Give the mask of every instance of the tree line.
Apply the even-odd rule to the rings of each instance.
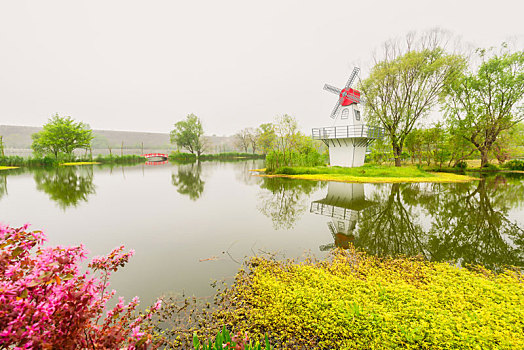
[[[500,155],[508,133],[524,119],[523,97],[524,93],[524,51],[512,52],[508,45],[504,44],[498,49],[477,49],[473,55],[468,56],[447,50],[448,35],[438,29],[418,36],[412,33],[407,35],[404,41],[390,41],[385,44],[381,58],[376,58],[368,77],[358,85],[366,99],[365,110],[369,122],[384,128],[396,166],[400,166],[405,149],[409,144],[412,152],[421,133],[415,131],[423,119],[438,107],[444,116],[444,124],[426,131],[425,139],[436,137],[433,148],[443,140],[437,135],[444,126],[448,139],[453,145],[476,150],[481,160],[481,166],[487,166],[491,154]]]

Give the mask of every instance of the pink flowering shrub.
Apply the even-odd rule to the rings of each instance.
[[[28,232],[28,225],[16,229],[0,225],[0,348],[21,349],[136,349],[158,348],[159,343],[153,339],[151,326],[144,325],[160,307],[160,300],[145,314],[137,318],[133,316],[139,302],[136,296],[127,306],[121,297],[118,304],[104,316],[106,303],[114,295],[116,291],[106,291],[110,274],[127,263],[133,252],[123,253],[124,246],[116,248],[107,256],[94,258],[90,264],[87,272],[81,273],[77,264],[86,258],[86,251],[83,246],[71,247],[42,247],[46,236],[40,231]]]

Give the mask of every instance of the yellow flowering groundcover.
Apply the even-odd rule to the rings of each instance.
[[[280,348],[335,349],[519,349],[524,348],[524,289],[522,272],[516,269],[495,273],[480,267],[460,268],[447,263],[431,262],[407,258],[377,258],[351,249],[347,251],[337,250],[329,261],[280,262],[265,258],[253,258],[246,269],[241,269],[232,287],[226,292],[232,304],[218,313],[218,317],[235,329],[242,329],[258,335],[268,332]]]

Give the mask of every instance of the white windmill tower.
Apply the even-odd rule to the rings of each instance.
[[[330,165],[334,166],[353,167],[358,167],[364,164],[366,149],[369,144],[374,140],[382,137],[383,133],[381,128],[377,127],[370,127],[366,125],[361,114],[359,104],[364,101],[361,99],[359,91],[351,87],[361,68],[355,67],[346,84],[342,90],[325,83],[324,90],[337,94],[339,98],[330,116],[334,121],[334,125],[330,127],[318,128],[312,129],[312,137],[323,141],[329,147]]]

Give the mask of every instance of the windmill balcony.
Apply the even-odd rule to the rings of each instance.
[[[349,125],[345,126],[338,126],[319,128],[312,128],[312,138],[322,140],[332,139],[353,138],[357,138],[378,139],[382,138],[384,134],[383,128],[363,125]]]

